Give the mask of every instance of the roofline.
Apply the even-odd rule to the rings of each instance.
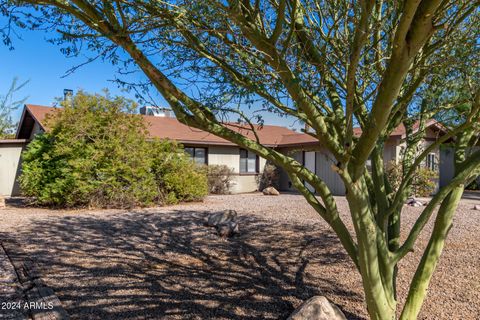
[[[15,136],[16,139],[18,139],[21,127],[22,127],[25,116],[28,111],[29,114],[34,120],[41,128],[41,129],[45,131],[45,127],[43,125],[35,116],[30,110],[29,108],[30,104],[24,104],[24,109],[23,107],[22,115],[18,124]],[[43,106],[38,106],[41,107],[53,108],[54,107]]]
[[[31,140],[27,139],[1,139],[0,142],[0,144],[22,144],[27,143]]]
[[[194,140],[183,140],[177,139],[167,138],[149,137],[148,139],[149,141],[153,141],[154,139],[167,140],[171,140],[179,143],[185,145],[211,146],[209,145],[216,146],[222,146],[239,147],[239,145],[229,141],[222,142],[216,141]],[[283,145],[273,144],[263,144],[263,146],[270,147],[274,148],[282,146]]]
[[[43,125],[35,116],[30,110],[29,107],[31,105],[27,104],[25,106],[28,110],[30,114],[37,123],[38,123],[42,130],[45,130],[45,127]],[[50,108],[54,110],[58,108],[53,107],[43,106],[38,106],[41,107],[45,107]]]
[[[27,108],[26,103],[24,106],[20,120],[18,123],[16,132],[15,137],[15,139],[18,139],[19,134],[23,123]]]

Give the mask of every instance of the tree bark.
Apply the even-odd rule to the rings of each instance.
[[[439,210],[431,237],[420,263],[412,280],[406,302],[400,318],[402,320],[416,319],[419,313],[424,300],[426,296],[428,287],[432,276],[435,270],[444,246],[447,235],[452,226],[452,222],[456,209],[464,190],[463,185],[454,189],[443,202]]]

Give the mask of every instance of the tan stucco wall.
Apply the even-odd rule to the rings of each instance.
[[[233,146],[208,146],[208,165],[225,165],[232,169],[233,169],[234,175],[232,186],[230,191],[233,193],[240,193],[253,192],[258,190],[257,175],[259,174],[239,175],[240,159],[240,148]],[[266,159],[259,157],[259,169],[261,174],[265,165]]]
[[[19,195],[20,192],[17,180],[20,172],[20,167],[19,165],[21,153],[23,150],[25,145],[21,143],[17,144],[5,143],[6,144],[1,143],[0,146],[0,194],[4,196],[14,196]]]

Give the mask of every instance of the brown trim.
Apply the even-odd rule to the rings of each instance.
[[[5,140],[0,140],[0,144],[25,144],[29,142],[29,140],[27,139],[3,139]]]

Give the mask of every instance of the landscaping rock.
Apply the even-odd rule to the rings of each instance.
[[[474,205],[473,210],[480,210],[480,205]]]
[[[220,224],[216,226],[217,232],[220,237],[231,237],[238,233],[239,232],[238,223],[234,221],[230,221],[230,222]]]
[[[293,312],[287,320],[346,320],[345,316],[339,308],[323,296],[314,296],[305,302],[298,308]]]
[[[423,206],[423,203],[419,201],[414,198],[409,198],[408,200],[407,198],[406,204],[414,207],[419,207]]]
[[[211,227],[215,227],[221,224],[223,224],[235,221],[237,217],[237,212],[234,210],[226,210],[222,212],[218,212],[210,215],[207,220],[206,225]]]
[[[264,191],[262,191],[264,195],[273,195],[277,196],[281,194],[273,187],[268,187],[264,189],[262,190]]]

